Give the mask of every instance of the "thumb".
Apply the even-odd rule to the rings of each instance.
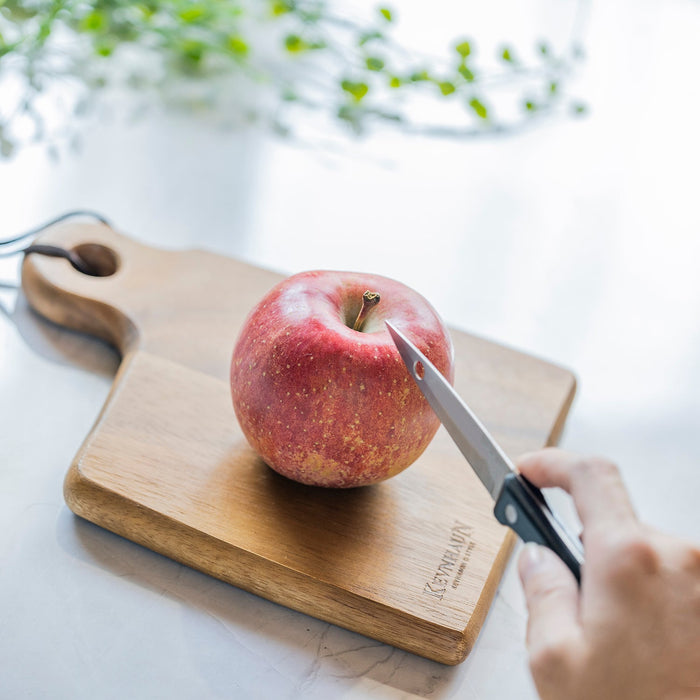
[[[529,614],[527,633],[527,644],[531,655],[539,651],[558,649],[580,638],[581,631],[578,618],[579,604],[579,591],[577,583],[573,575],[561,560],[550,549],[528,542],[519,556],[518,569],[525,595]]]

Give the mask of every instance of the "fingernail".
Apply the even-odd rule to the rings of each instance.
[[[542,566],[545,560],[545,556],[544,547],[532,542],[525,544],[520,556],[518,564],[518,570],[522,582],[524,582],[538,569]]]

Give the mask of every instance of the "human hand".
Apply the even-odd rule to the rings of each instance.
[[[583,526],[585,561],[580,590],[571,572],[548,548],[527,544],[518,561],[529,613],[527,640],[532,675],[542,700],[677,700],[700,697],[700,547],[660,533],[638,522],[616,466],[604,459],[582,457],[552,448],[523,456],[517,463],[520,472],[538,487],[559,487],[571,494]]]

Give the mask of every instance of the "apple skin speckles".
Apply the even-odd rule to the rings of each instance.
[[[248,316],[234,348],[231,365],[231,393],[236,416],[246,439],[272,469],[289,478],[308,485],[343,488],[367,485],[394,476],[414,462],[427,447],[440,423],[407,373],[383,321],[390,320],[414,341],[452,383],[453,379],[453,352],[449,333],[437,313],[423,297],[399,282],[375,275],[341,272],[315,271],[294,275],[273,288]],[[365,290],[377,291],[382,301],[370,311],[359,332],[346,324],[358,313]]]

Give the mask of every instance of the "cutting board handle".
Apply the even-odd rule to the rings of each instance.
[[[228,381],[231,352],[239,329],[249,311],[269,289],[282,279],[279,274],[201,249],[167,250],[147,246],[100,223],[64,223],[48,228],[34,244],[59,247],[70,251],[79,268],[86,265],[93,274],[82,272],[68,260],[35,253],[25,256],[22,272],[23,289],[30,305],[39,313],[57,324],[102,338],[115,347],[124,358],[133,351],[147,352]]]
[[[59,247],[69,251],[87,265],[93,274],[87,274],[76,269],[68,259],[51,257],[37,253],[25,255],[22,268],[22,284],[26,297],[33,308],[53,322],[106,340],[123,355],[134,349],[139,339],[139,331],[129,307],[127,289],[146,285],[149,279],[153,285],[152,267],[156,262],[153,258],[164,253],[139,244],[102,223],[64,223],[52,227],[35,240],[35,244]]]

